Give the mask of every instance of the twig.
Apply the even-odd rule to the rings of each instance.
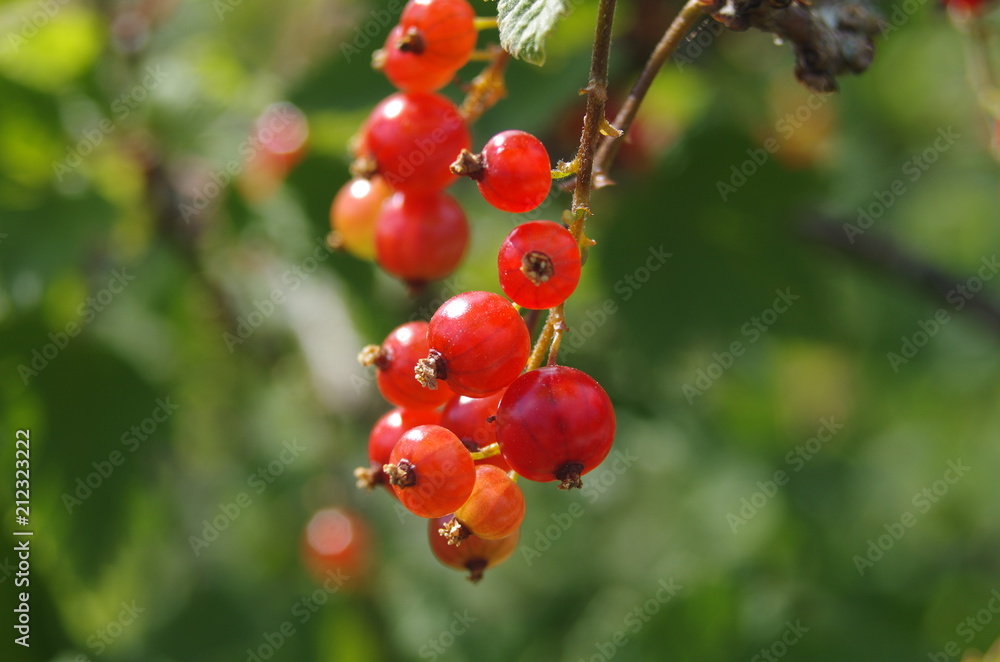
[[[708,11],[708,7],[699,0],[688,0],[666,31],[647,61],[615,118],[613,125],[624,134],[619,137],[605,136],[598,149],[595,159],[595,174],[598,188],[604,183],[606,174],[637,113],[638,109],[656,76],[666,62],[670,58],[687,35],[692,32]]]
[[[870,232],[852,242],[848,238],[840,223],[827,219],[815,219],[802,226],[801,234],[808,240],[828,247],[877,272],[889,275],[909,285],[917,287],[935,299],[945,300],[953,308],[952,302],[947,300],[967,278],[958,277],[907,252],[889,237],[874,235]],[[996,334],[1000,337],[1000,304],[990,298],[982,291],[970,297],[963,297],[964,307],[975,314]]]

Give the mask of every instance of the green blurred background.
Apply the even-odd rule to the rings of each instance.
[[[5,606],[3,660],[243,661],[278,640],[273,660],[365,660],[957,660],[965,648],[986,649],[1000,634],[1000,368],[993,261],[1000,243],[998,172],[991,150],[993,123],[965,69],[968,40],[932,2],[918,3],[878,46],[874,67],[829,98],[813,97],[793,80],[791,51],[762,34],[702,32],[660,75],[613,175],[619,185],[596,192],[589,233],[598,241],[567,309],[571,328],[561,359],[597,377],[616,403],[619,426],[615,457],[591,474],[584,492],[562,493],[549,484],[524,484],[529,507],[518,552],[475,587],[433,560],[423,520],[399,516],[390,497],[356,491],[351,469],[365,463],[368,428],[387,407],[354,355],[406,319],[427,318],[442,299],[471,288],[498,291],[494,251],[514,223],[537,217],[557,219],[569,196],[557,193],[536,213],[515,217],[489,209],[468,181],[453,187],[471,219],[473,242],[462,269],[415,299],[369,263],[323,250],[331,198],[348,177],[348,143],[367,111],[392,88],[367,62],[388,31],[379,10],[399,12],[400,4],[307,0],[279,3],[250,0],[89,2],[51,0],[0,4],[0,413],[6,453],[0,478],[6,543],[0,561]],[[511,63],[508,96],[472,128],[477,146],[498,130],[521,127],[542,137],[554,159],[573,156],[597,3],[579,3],[550,39],[545,67]],[[240,152],[256,116],[279,100],[296,104],[309,120],[308,155],[272,189],[242,174],[193,214],[181,213]],[[299,540],[312,512],[331,505],[352,510],[371,528],[370,569],[348,590],[321,592],[302,567]],[[31,648],[13,646],[14,436],[17,429],[31,430]],[[679,5],[643,1],[621,5],[611,66],[620,93]],[[190,540],[243,492],[252,500],[216,539],[195,555]],[[227,342],[277,288],[285,297],[241,343]],[[83,500],[66,500],[113,455],[122,462]],[[861,236],[844,230],[865,208],[892,199]],[[971,300],[948,292],[982,270],[985,283]],[[754,173],[723,200],[718,182],[734,183],[732,167]],[[247,482],[270,465],[272,483]],[[758,165],[766,140],[779,148]]]

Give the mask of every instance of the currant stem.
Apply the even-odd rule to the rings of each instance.
[[[506,87],[504,81],[504,71],[510,57],[508,53],[495,45],[490,50],[491,55],[490,62],[479,75],[475,77],[470,85],[470,89],[459,110],[459,114],[470,124],[476,121],[483,113],[494,105],[506,95]]]
[[[492,17],[486,16],[488,17],[476,17],[473,23],[475,30],[480,31],[490,29],[496,29],[498,25],[497,17],[493,16]]]
[[[473,460],[476,461],[485,459],[499,455],[501,451],[498,443],[495,442],[483,447],[478,451],[471,452],[470,454]]]
[[[688,0],[666,31],[652,53],[613,122],[614,127],[626,135],[648,90],[660,69],[673,54],[682,41],[709,11],[710,7],[699,0]],[[602,141],[595,158],[594,174],[602,181],[621,144],[621,137],[606,136]]]
[[[571,163],[566,165],[566,169],[572,168],[577,174],[570,214],[571,220],[569,230],[583,252],[591,243],[584,235],[584,224],[589,214],[590,198],[593,186],[594,161],[602,130],[608,124],[605,115],[605,105],[607,98],[608,68],[613,20],[616,0],[600,0],[588,83],[586,112],[577,155]],[[561,304],[549,310],[545,324],[529,356],[526,372],[540,367],[546,352],[549,365],[555,365],[562,334],[567,328],[564,319],[564,306]]]

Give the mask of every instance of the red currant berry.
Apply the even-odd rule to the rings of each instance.
[[[465,214],[453,198],[442,192],[432,192],[424,194],[395,193],[384,205],[376,225],[375,243],[377,263],[388,273],[401,279],[416,289],[429,282],[449,275],[460,263],[469,242],[469,228]]]
[[[343,249],[360,258],[370,260],[375,257],[375,225],[384,201],[391,195],[392,191],[377,174],[369,179],[355,178],[346,183],[335,196],[330,211],[330,225],[335,234],[337,247]]]
[[[453,173],[470,177],[477,182],[481,194],[488,203],[501,210],[512,213],[523,213],[536,208],[544,201],[551,187],[551,173],[549,156],[543,144],[532,135],[522,131],[512,130],[498,133],[486,143],[480,155],[476,156],[463,151],[451,167]]]
[[[366,122],[362,143],[374,159],[377,170],[392,188],[399,191],[424,192],[442,190],[456,179],[448,168],[461,151],[470,147],[470,135],[465,122],[452,102],[443,96],[424,92],[409,92],[390,95],[375,107]]]
[[[416,321],[400,325],[389,334],[380,347],[373,345],[364,348],[359,356],[363,365],[376,367],[376,378],[378,389],[385,399],[395,405],[409,409],[424,409],[440,407],[452,396],[451,391],[447,387],[434,391],[425,388],[415,379],[414,371],[417,361],[427,356],[429,349],[427,338],[428,322]]]
[[[439,534],[439,529],[450,527],[453,515],[429,520],[429,541],[432,552],[441,563],[448,567],[469,572],[468,579],[475,584],[481,580],[486,569],[498,565],[508,559],[516,549],[519,538],[519,531],[499,540],[485,540],[472,534],[459,546],[452,545]]]
[[[565,366],[550,366],[527,372],[510,385],[501,401],[497,415],[497,437],[504,457],[515,472],[530,480],[542,482],[559,480],[563,489],[582,486],[581,476],[594,469],[609,454],[615,434],[615,414],[609,397],[596,381],[581,371]]]
[[[522,491],[506,472],[492,465],[481,465],[476,468],[476,482],[472,493],[467,501],[454,512],[455,518],[450,527],[441,529],[440,533],[452,543],[458,545],[472,533],[486,540],[503,538],[512,534],[519,528],[525,513],[525,501]]]
[[[454,395],[446,404],[442,412],[440,424],[455,433],[463,442],[469,450],[475,452],[496,442],[495,424],[494,420],[504,389],[494,394],[481,398]],[[509,468],[501,453],[481,460],[476,460],[477,465],[488,464],[509,472]]]
[[[330,508],[317,511],[312,517],[304,529],[301,544],[301,554],[305,567],[318,582],[327,581],[329,572],[342,573],[353,583],[358,581],[364,576],[370,557],[370,533],[363,520],[345,509]]]
[[[370,432],[368,442],[368,454],[370,467],[356,469],[354,473],[358,480],[358,487],[372,489],[377,484],[382,484],[395,496],[394,491],[389,487],[388,478],[384,473],[383,466],[390,461],[391,451],[404,433],[416,426],[438,424],[441,416],[440,412],[433,410],[410,410],[395,408],[379,418]]]
[[[474,291],[458,295],[445,302],[431,318],[428,331],[429,357],[418,362],[416,373],[420,382],[429,388],[436,388],[437,380],[445,380],[454,393],[475,397],[485,397],[509,385],[523,370],[530,352],[530,338],[524,321],[508,300],[491,292]]]
[[[430,518],[452,513],[469,498],[475,483],[475,466],[469,452],[455,434],[438,425],[422,425],[411,429],[402,435],[390,455],[390,463],[383,467],[397,496],[406,508],[418,516]]]
[[[516,303],[529,309],[548,309],[563,303],[574,291],[579,281],[581,269],[581,257],[577,242],[565,227],[550,221],[533,221],[516,226],[501,245],[498,256],[499,280],[504,293]]]
[[[398,25],[391,31],[382,51],[376,52],[376,67],[381,68],[393,85],[404,91],[434,91],[448,83],[454,76],[456,71],[465,65],[474,50],[477,38],[477,31],[474,24],[475,12],[466,0],[410,0],[404,8]]]

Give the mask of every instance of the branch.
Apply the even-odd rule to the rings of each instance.
[[[848,239],[841,223],[826,219],[815,219],[805,224],[800,232],[808,240],[830,248],[877,272],[891,276],[902,282],[915,287],[937,300],[943,300],[967,279],[950,274],[938,267],[908,253],[890,238],[869,233],[853,242]],[[965,308],[976,314],[996,335],[1000,336],[1000,305],[981,292],[965,300]]]
[[[710,8],[700,0],[688,0],[666,31],[647,61],[620,109],[613,123],[614,127],[623,132],[621,137],[606,136],[602,141],[595,158],[595,172],[598,187],[606,184],[605,175],[633,121],[640,105],[659,71],[676,50],[682,41],[696,26]]]

